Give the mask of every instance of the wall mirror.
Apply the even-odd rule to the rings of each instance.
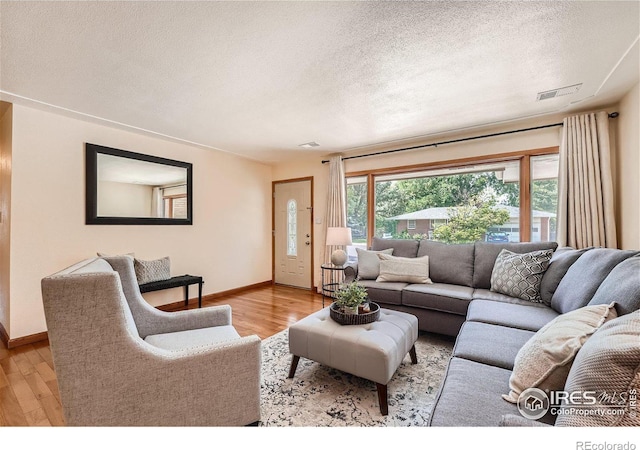
[[[86,143],[86,224],[103,224],[174,225],[192,225],[192,164],[93,144]]]

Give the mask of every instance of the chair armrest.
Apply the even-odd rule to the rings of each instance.
[[[145,301],[140,292],[131,258],[122,256],[103,257],[119,275],[123,291],[130,308],[139,333],[143,339],[149,335],[189,330],[194,329],[227,325],[232,325],[231,309],[229,305],[224,305],[193,310],[174,312],[167,312],[159,310]]]

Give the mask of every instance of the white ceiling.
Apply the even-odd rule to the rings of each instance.
[[[342,1],[108,2],[26,2],[0,1],[1,48],[0,99],[40,107],[54,107],[65,113],[157,134],[267,162],[284,160],[298,154],[347,152],[383,142],[396,141],[526,118],[613,104],[639,80],[640,2],[632,1],[457,2],[453,1],[397,2]],[[581,83],[578,93],[538,102],[536,93]],[[301,150],[299,144],[315,140],[321,147]]]

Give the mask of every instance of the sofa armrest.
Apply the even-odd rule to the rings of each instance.
[[[511,414],[506,414],[501,417],[499,424],[500,427],[551,427],[552,425],[547,424],[540,422],[527,419],[519,415]]]
[[[345,283],[349,283],[354,281],[357,279],[358,271],[358,267],[357,263],[348,263],[344,270],[344,281]]]

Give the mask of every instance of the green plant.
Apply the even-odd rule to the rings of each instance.
[[[356,279],[350,283],[342,284],[336,294],[336,299],[335,303],[339,306],[347,308],[353,308],[363,303],[367,298],[367,293],[366,288],[358,283]]]

